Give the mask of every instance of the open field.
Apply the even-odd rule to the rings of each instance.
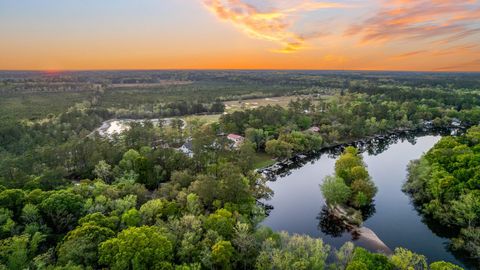
[[[254,109],[262,106],[273,105],[278,105],[282,107],[287,107],[291,100],[295,100],[299,98],[318,98],[317,96],[307,95],[291,95],[289,96],[269,97],[265,98],[245,99],[247,100],[232,101],[224,102],[226,109],[225,107],[226,112],[232,112],[240,110],[250,109]]]
[[[216,114],[212,115],[195,115],[184,117],[181,118],[185,120],[188,122],[189,120],[193,120],[193,119],[205,122],[206,123],[211,123],[218,122],[220,118],[221,114]]]

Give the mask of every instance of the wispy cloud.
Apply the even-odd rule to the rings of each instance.
[[[446,71],[465,70],[480,70],[480,59],[477,59],[472,61],[461,63],[461,64],[446,66],[434,69],[436,71]]]
[[[415,57],[422,55],[435,56],[443,56],[455,54],[468,54],[473,55],[477,54],[480,55],[480,44],[464,44],[462,45],[458,45],[445,48],[431,49],[424,49],[407,52],[391,56],[391,59],[395,59],[397,60],[406,58]]]
[[[432,39],[439,38],[445,43],[453,42],[470,36],[479,33],[480,29],[474,26],[480,22],[480,6],[477,0],[384,0],[379,12],[361,23],[352,25],[346,32],[347,35],[360,35],[362,43],[371,42],[384,42],[402,39]]]
[[[305,33],[294,31],[292,28],[299,16],[303,13],[322,9],[341,8],[348,7],[344,4],[329,2],[319,2],[311,0],[291,1],[296,3],[287,7],[270,7],[263,10],[259,7],[243,0],[203,0],[205,6],[219,18],[232,23],[243,32],[252,37],[277,43],[282,47],[273,51],[283,53],[289,53],[297,51],[306,47],[307,42],[312,39],[327,35],[327,31],[321,30],[315,32]]]
[[[399,59],[408,58],[414,56],[416,56],[422,54],[428,53],[428,51],[426,50],[416,50],[418,51],[413,51],[396,55],[391,58],[395,59]]]

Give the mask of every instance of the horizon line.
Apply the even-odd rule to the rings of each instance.
[[[121,68],[117,69],[0,69],[0,72],[28,72],[51,73],[85,72],[110,72],[133,71],[313,71],[336,72],[393,72],[406,73],[410,72],[423,73],[480,73],[480,70],[474,71],[448,70],[409,70],[367,69],[289,69],[261,68],[160,68],[150,69],[136,68],[126,69]]]

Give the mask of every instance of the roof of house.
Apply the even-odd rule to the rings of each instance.
[[[227,137],[227,138],[236,140],[240,139],[243,139],[244,137],[240,135],[234,134],[229,134]]]

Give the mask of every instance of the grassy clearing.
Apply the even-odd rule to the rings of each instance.
[[[297,98],[297,96],[285,96],[281,97],[264,98],[254,99],[250,99],[238,101],[231,101],[225,102],[226,111],[230,113],[236,111],[248,109],[254,109],[262,106],[271,105],[278,105],[284,107],[288,106],[289,102]]]
[[[264,98],[251,99],[247,99],[239,101],[229,101],[224,103],[226,107],[226,112],[231,113],[236,111],[250,109],[254,109],[262,106],[273,105],[278,105],[282,107],[287,107],[291,100],[295,100],[299,98],[312,98],[312,95],[296,95],[292,96],[284,96]],[[326,98],[330,96],[322,96],[322,98]]]
[[[184,120],[188,121],[189,120],[198,120],[204,122],[208,124],[214,123],[219,121],[221,114],[217,114],[213,115],[194,115],[185,117]]]
[[[254,167],[257,169],[259,169],[267,167],[272,165],[276,162],[272,157],[265,153],[256,153],[255,157],[254,158]]]

